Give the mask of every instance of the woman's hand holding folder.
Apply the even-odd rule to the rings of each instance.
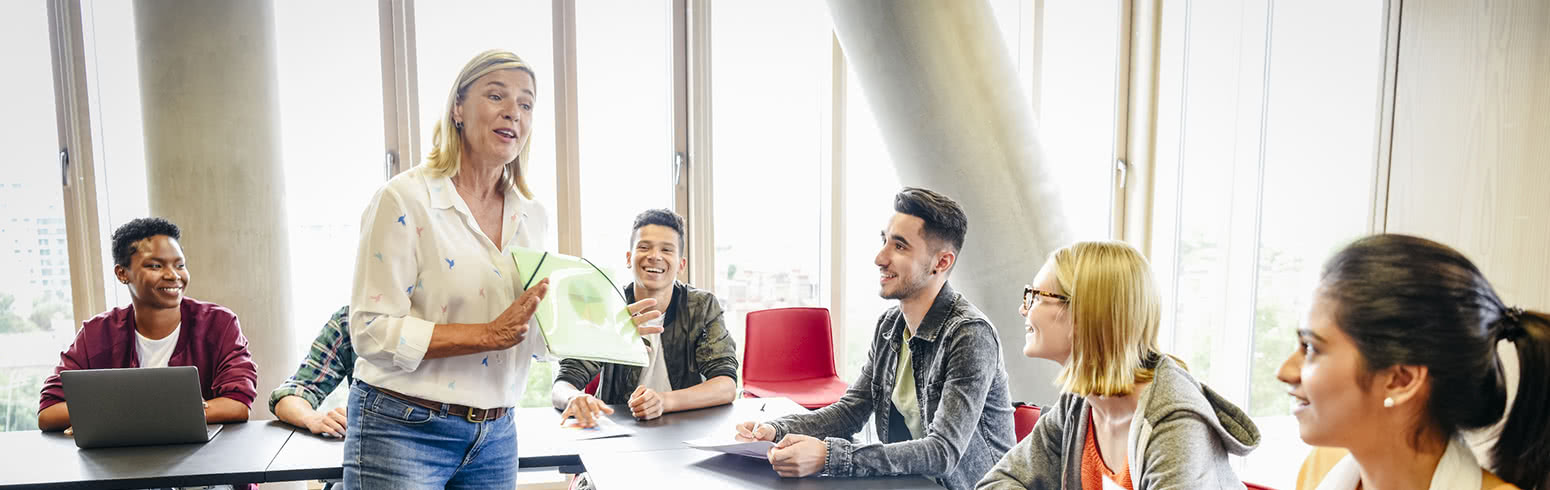
[[[529,329],[528,324],[539,304],[547,292],[549,279],[545,278],[536,285],[527,289],[503,312],[499,316],[489,323],[486,332],[487,338],[484,344],[495,350],[508,348],[520,344],[525,338]]]

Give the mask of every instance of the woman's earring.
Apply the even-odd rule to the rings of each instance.
[[[462,130],[464,126],[463,122],[459,121],[458,121],[454,123],[455,128],[460,131]]]
[[[1383,401],[1383,406],[1386,408],[1392,408],[1395,404],[1395,400],[1391,397],[1386,397]]]

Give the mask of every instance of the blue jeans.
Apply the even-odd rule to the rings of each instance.
[[[490,489],[510,490],[515,488],[517,469],[517,442],[513,412],[496,420],[477,423],[409,403],[385,394],[365,383],[357,381],[352,384],[347,410],[348,416],[343,465],[344,489],[420,489],[425,488]]]

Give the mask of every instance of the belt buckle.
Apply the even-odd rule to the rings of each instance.
[[[472,423],[479,423],[488,420],[488,410],[471,407],[470,406],[465,416],[466,420]]]

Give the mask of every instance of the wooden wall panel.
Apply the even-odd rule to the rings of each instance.
[[[1480,266],[1507,302],[1542,310],[1550,309],[1550,2],[1543,0],[1513,0],[1493,2],[1461,2],[1454,0],[1403,0],[1402,6],[1386,231],[1424,236],[1457,247]]]

